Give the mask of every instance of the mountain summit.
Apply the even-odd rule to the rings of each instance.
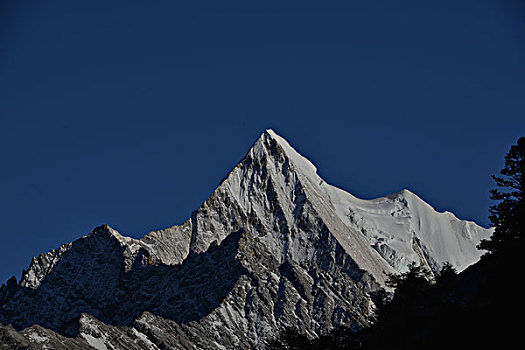
[[[208,199],[181,225],[149,233],[141,239],[126,238],[105,224],[77,240],[34,258],[18,283],[12,280],[0,288],[0,323],[12,326],[0,327],[3,339],[11,345],[63,348],[129,349],[262,348],[282,330],[291,328],[310,337],[316,337],[338,327],[362,328],[368,325],[372,306],[370,294],[384,288],[388,274],[405,272],[410,264],[422,265],[436,275],[446,262],[460,271],[479,260],[480,253],[475,246],[493,232],[472,222],[460,220],[450,213],[439,213],[413,193],[407,190],[372,200],[363,200],[328,184],[319,177],[316,167],[272,130],[266,130]]]

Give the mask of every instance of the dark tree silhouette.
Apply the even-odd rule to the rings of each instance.
[[[525,231],[525,137],[521,137],[517,142],[517,145],[513,145],[505,157],[505,164],[499,175],[492,176],[498,188],[491,190],[491,199],[499,202],[490,208],[490,214],[489,218],[496,230],[490,239],[482,241],[478,248],[484,249],[492,253],[504,246],[511,246],[523,240],[523,234]]]
[[[376,307],[376,319],[372,327],[355,335],[361,341],[363,349],[381,349],[386,347],[404,349],[417,348],[424,345],[421,336],[426,335],[421,331],[428,323],[429,308],[432,286],[429,280],[431,276],[429,271],[420,265],[412,264],[407,272],[395,275],[390,275],[386,285],[396,290],[392,298],[379,295],[373,300]]]

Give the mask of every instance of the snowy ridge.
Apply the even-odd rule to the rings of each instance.
[[[475,248],[482,239],[489,238],[493,230],[483,228],[470,221],[460,220],[449,212],[440,213],[416,195],[408,190],[404,190],[387,196],[369,200],[359,199],[337,188],[330,186],[327,192],[337,211],[338,216],[349,226],[361,231],[368,239],[370,243],[393,268],[400,272],[406,272],[410,263],[425,264],[435,273],[439,271],[445,263],[449,263],[460,272],[477,261],[483,253]]]
[[[468,221],[460,220],[450,213],[440,213],[408,190],[371,200],[362,200],[323,181],[314,165],[272,130],[266,130],[210,197],[181,225],[149,233],[140,240],[124,236],[105,224],[91,233],[34,259],[18,285],[14,280],[0,288],[0,323],[13,325],[16,329],[7,331],[12,340],[46,345],[50,348],[145,349],[169,348],[192,349],[264,348],[268,340],[290,327],[311,337],[316,337],[332,329],[344,326],[358,329],[368,324],[370,315],[370,293],[383,288],[388,274],[404,272],[411,263],[421,264],[436,274],[447,261],[460,271],[477,261],[481,253],[475,248],[481,239],[489,237],[492,232]]]
[[[306,176],[323,193],[317,198],[327,198],[339,217],[350,229],[354,229],[364,234],[370,243],[397,272],[406,272],[410,263],[428,264],[434,273],[438,272],[447,262],[459,271],[478,261],[483,252],[476,249],[480,241],[489,237],[494,230],[483,228],[471,221],[460,220],[450,212],[439,213],[434,208],[408,189],[379,198],[370,200],[360,199],[341,189],[326,183],[317,173],[317,168],[308,160],[301,155],[284,139],[269,128],[267,133],[278,142],[292,162],[297,165],[298,171]],[[418,245],[422,250],[422,256],[414,246]]]

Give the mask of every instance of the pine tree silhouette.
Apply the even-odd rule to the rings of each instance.
[[[500,202],[490,208],[490,215],[489,219],[495,228],[495,232],[491,238],[480,243],[479,248],[486,250],[492,253],[504,246],[509,246],[522,242],[525,229],[525,137],[521,137],[517,142],[517,145],[513,145],[505,157],[505,167],[500,171],[500,175],[493,175],[497,188],[490,191],[492,199]]]

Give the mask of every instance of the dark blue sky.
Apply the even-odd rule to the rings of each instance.
[[[501,168],[505,152],[525,131],[525,8],[522,1],[499,0],[258,2],[200,1],[12,1],[2,1],[0,24],[0,231],[0,282],[20,273],[34,256],[86,234],[99,224],[108,223],[124,234],[139,237],[150,231],[183,222],[209,195],[265,128],[271,127],[316,164],[322,177],[360,197],[370,198],[409,188],[439,210],[448,210],[486,226],[492,174]]]

